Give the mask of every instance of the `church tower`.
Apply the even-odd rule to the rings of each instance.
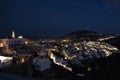
[[[15,38],[15,32],[13,30],[12,33],[11,37],[14,38]]]

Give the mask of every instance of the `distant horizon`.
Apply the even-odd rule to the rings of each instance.
[[[104,33],[93,30],[85,29],[87,30],[83,29],[84,30],[78,30],[69,32],[65,34],[61,33],[63,34],[58,33],[60,34],[57,34],[57,37],[56,34],[51,35],[53,34],[51,34],[43,33],[35,35],[21,34],[20,34],[14,30],[10,30],[12,31],[5,34],[0,34],[1,37],[9,37],[10,39],[11,35],[11,32],[14,31],[17,39],[18,36],[21,36],[29,38],[58,38],[63,37],[67,35],[72,32],[81,31],[91,31],[96,32],[102,34],[108,34],[119,35],[119,32],[118,34],[112,33]]]

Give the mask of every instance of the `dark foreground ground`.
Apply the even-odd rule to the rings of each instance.
[[[22,64],[12,65],[8,67],[1,69],[0,70],[0,80],[120,80],[120,54],[115,54],[117,55],[112,55],[107,58],[98,59],[91,61],[93,62],[89,62],[85,65],[90,65],[91,69],[91,71],[90,72],[86,72],[86,75],[83,77],[78,77],[73,74],[70,73],[65,71],[65,69],[59,68],[56,67],[58,66],[53,66],[53,68],[48,71],[47,71],[43,73],[42,74],[38,72],[38,73],[33,70],[32,66],[30,66],[30,63],[26,63]],[[33,71],[32,76],[30,73]],[[79,71],[77,68],[76,71]]]

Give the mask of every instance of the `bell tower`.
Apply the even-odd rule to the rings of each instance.
[[[15,38],[15,32],[13,30],[11,36],[13,38]]]

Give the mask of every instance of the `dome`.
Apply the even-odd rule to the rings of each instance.
[[[23,38],[23,36],[18,36],[18,38]]]

